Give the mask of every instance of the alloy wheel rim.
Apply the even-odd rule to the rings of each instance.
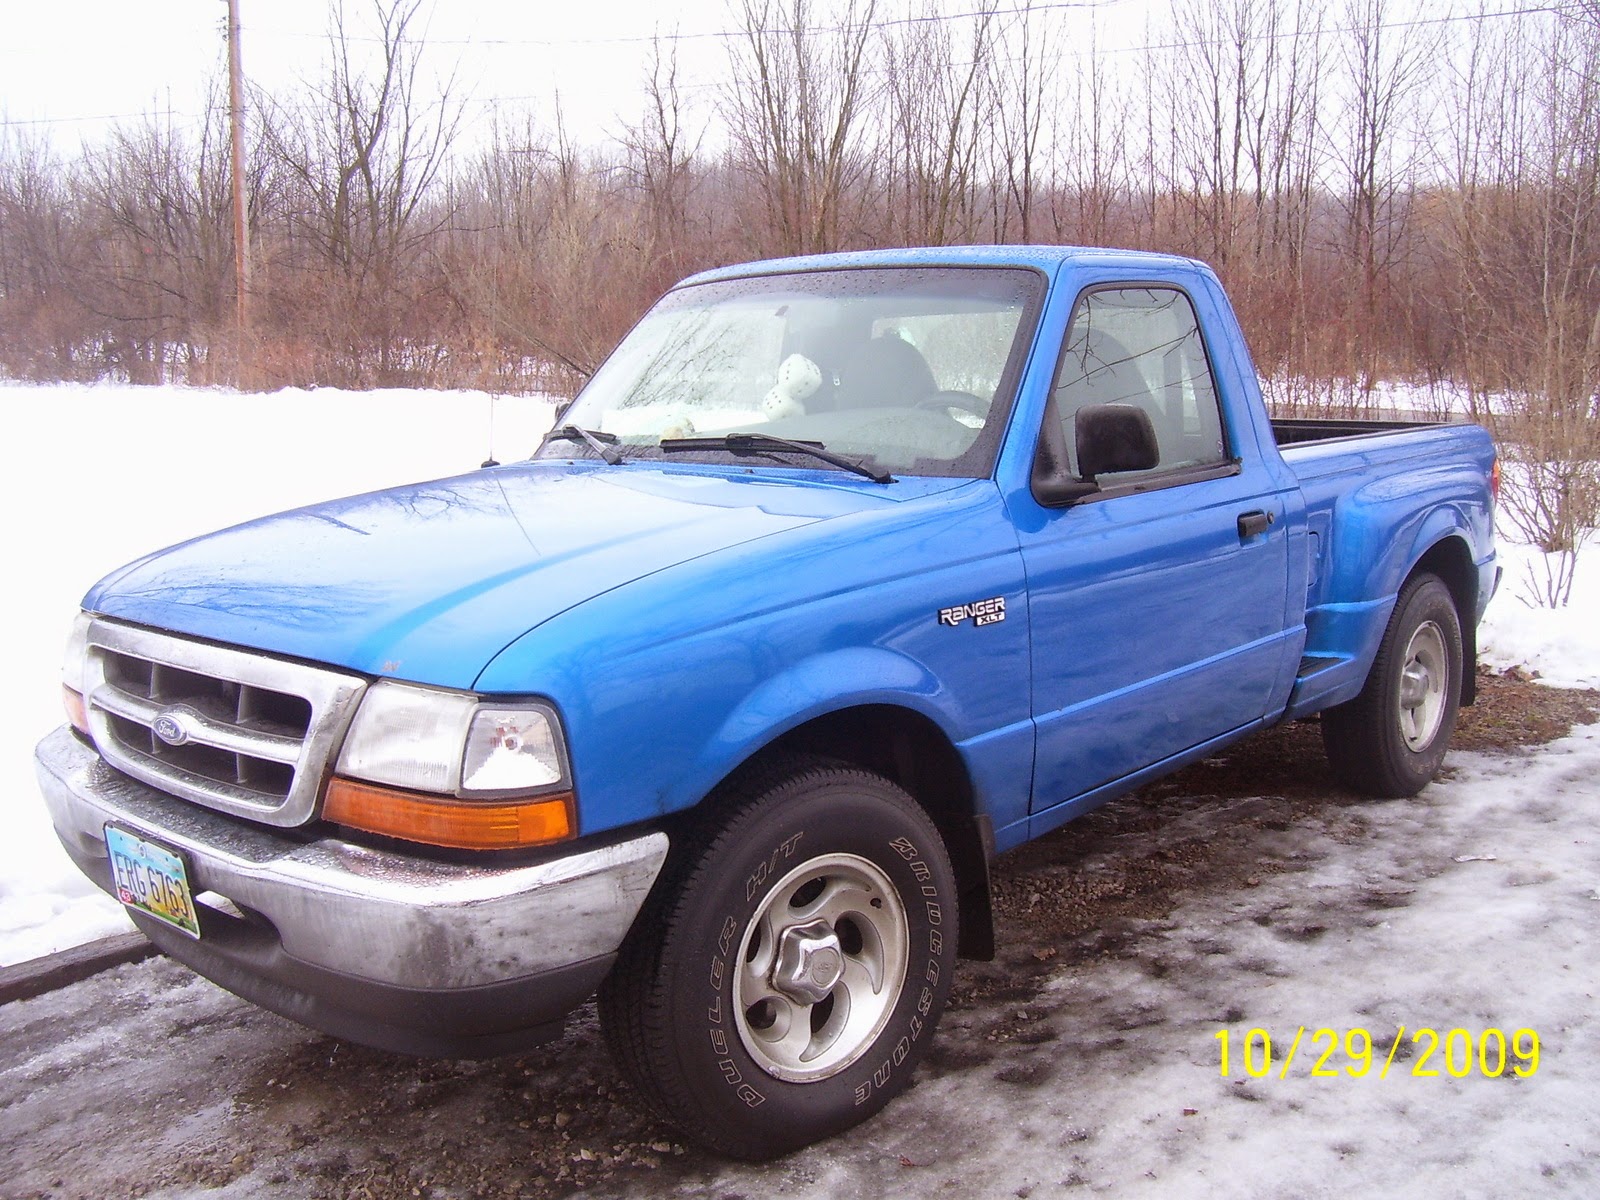
[[[739,950],[733,985],[734,1019],[742,1044],[763,1070],[788,1082],[817,1082],[845,1069],[873,1045],[888,1021],[903,990],[909,953],[909,928],[904,908],[887,874],[865,858],[843,853],[815,857],[791,870],[766,894],[747,926]]]
[[[1429,621],[1419,626],[1410,639],[1405,650],[1398,688],[1398,720],[1400,733],[1408,749],[1420,753],[1432,744],[1443,721],[1448,680],[1448,659],[1443,632],[1437,623]]]

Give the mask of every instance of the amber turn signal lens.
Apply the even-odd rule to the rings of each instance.
[[[88,721],[85,702],[83,696],[72,688],[62,685],[63,701],[67,716],[72,726],[84,735],[89,736]]]
[[[435,846],[466,849],[503,849],[533,847],[572,837],[572,796],[568,793],[519,802],[475,802],[444,799],[335,776],[328,786],[322,816],[328,821],[369,832]]]

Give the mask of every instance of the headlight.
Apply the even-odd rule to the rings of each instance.
[[[370,781],[439,794],[455,794],[459,787],[461,757],[468,725],[476,705],[476,697],[380,680],[366,691],[345,742],[338,766],[339,773]]]
[[[80,611],[74,619],[65,650],[62,673],[63,700],[70,723],[87,736],[88,726],[84,695],[88,632],[93,619],[90,614]]]
[[[541,703],[489,703],[474,695],[382,680],[369,688],[359,707],[324,798],[323,818],[353,828],[431,845],[473,849],[508,849],[543,845],[575,836],[576,816],[562,734],[555,711]]]
[[[93,618],[89,613],[80,611],[74,619],[64,653],[62,677],[63,684],[81,694],[84,688],[84,672],[86,663],[88,634]]]
[[[522,704],[485,703],[476,696],[382,680],[367,690],[345,742],[338,768],[340,774],[419,791],[470,798],[552,791],[568,786],[565,756],[557,718],[548,706],[534,702]]]

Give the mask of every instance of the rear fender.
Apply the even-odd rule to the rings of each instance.
[[[1476,660],[1475,620],[1478,584],[1472,549],[1477,530],[1469,512],[1455,504],[1436,505],[1408,519],[1396,511],[1397,505],[1384,504],[1342,511],[1329,548],[1336,556],[1323,593],[1323,602],[1307,612],[1307,656],[1333,664],[1300,681],[1286,714],[1294,718],[1353,699],[1364,686],[1400,589],[1420,566],[1442,577],[1455,596],[1463,630],[1466,665],[1462,702],[1474,700],[1470,669]],[[1392,517],[1400,523],[1398,536],[1389,521]]]

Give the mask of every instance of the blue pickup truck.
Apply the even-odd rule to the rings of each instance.
[[[402,1052],[453,1056],[507,1053],[558,1034],[564,1016],[596,992],[610,1047],[646,1103],[702,1144],[738,1157],[777,1155],[865,1120],[905,1087],[943,1009],[957,958],[993,955],[988,866],[995,856],[1260,728],[1319,714],[1330,763],[1350,788],[1390,798],[1417,793],[1438,771],[1461,704],[1472,703],[1476,627],[1498,581],[1492,537],[1496,454],[1479,427],[1269,420],[1247,349],[1217,277],[1199,262],[1159,255],[1051,246],[883,251],[752,263],[691,277],[649,310],[527,460],[272,516],[155,553],[109,575],[85,596],[64,667],[68,723],[38,746],[37,773],[64,847],[168,955],[268,1009],[337,1035]]]

